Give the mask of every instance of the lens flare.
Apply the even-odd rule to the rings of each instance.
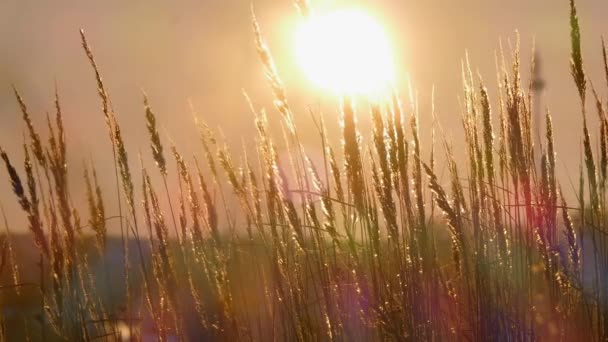
[[[376,96],[388,91],[392,85],[394,74],[394,66],[389,41],[381,25],[369,15],[361,10],[353,9],[344,9],[311,17],[298,28],[295,41],[297,62],[307,77],[319,88],[341,95],[363,95]]]

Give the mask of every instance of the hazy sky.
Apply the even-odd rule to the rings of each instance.
[[[242,94],[244,88],[257,106],[268,108],[270,118],[277,119],[253,43],[249,16],[250,2],[242,0],[186,1],[53,1],[5,0],[0,2],[0,143],[20,164],[23,126],[10,86],[16,84],[29,105],[35,121],[42,128],[45,111],[51,111],[54,82],[58,83],[65,113],[73,175],[72,188],[81,193],[80,167],[85,159],[94,158],[105,185],[111,186],[111,153],[93,77],[80,45],[78,29],[84,28],[90,41],[123,129],[132,162],[136,166],[138,150],[150,161],[144,122],[141,89],[145,89],[155,110],[165,138],[171,137],[186,155],[200,149],[187,100],[191,99],[201,116],[213,127],[219,127],[234,149],[254,136],[252,118]],[[431,91],[434,86],[437,116],[444,130],[457,146],[462,133],[458,98],[461,94],[460,63],[468,50],[473,68],[479,71],[490,88],[492,98],[496,99],[494,56],[501,38],[508,50],[507,40],[514,41],[516,29],[520,31],[523,58],[529,59],[533,38],[542,57],[544,79],[548,85],[543,104],[550,108],[554,116],[558,155],[564,189],[569,187],[566,175],[575,178],[578,166],[581,125],[579,106],[569,72],[569,50],[568,1],[564,0],[461,0],[457,1],[435,0],[416,1],[372,0],[366,1],[333,1],[344,5],[356,4],[369,9],[386,27],[395,51],[400,91],[405,94],[406,75],[410,75],[422,105],[421,124],[427,137],[431,121],[428,111]],[[313,131],[306,106],[322,109],[328,121],[338,122],[335,101],[313,90],[294,65],[292,36],[300,16],[289,0],[253,0],[257,15],[286,86],[302,129]],[[606,97],[607,93],[601,66],[600,35],[608,35],[608,2],[604,0],[579,0],[578,4],[583,36],[585,67],[590,77]],[[17,208],[4,171],[0,171],[0,203],[11,212]],[[361,107],[360,120],[365,136],[366,112]],[[318,141],[310,139],[310,150],[318,149]],[[597,126],[592,112],[593,133]],[[8,215],[11,220],[20,221],[15,215]]]

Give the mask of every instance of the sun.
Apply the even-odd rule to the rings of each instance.
[[[319,88],[340,95],[357,95],[378,96],[392,88],[394,75],[394,67],[390,44],[386,34],[381,25],[370,15],[360,9],[342,9],[322,14],[313,15],[300,25],[296,31],[295,44],[297,62],[307,77]]]

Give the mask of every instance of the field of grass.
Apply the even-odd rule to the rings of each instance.
[[[544,114],[546,130],[539,146],[535,146],[533,84],[522,84],[518,46],[499,60],[497,74],[501,92],[492,100],[480,78],[473,75],[467,62],[463,68],[464,141],[435,140],[432,146],[421,146],[419,112],[415,101],[394,95],[390,101],[356,112],[351,97],[342,97],[339,113],[341,132],[327,132],[322,115],[311,113],[323,153],[320,163],[312,162],[304,146],[282,83],[254,16],[253,29],[259,56],[273,94],[276,110],[268,114],[251,105],[257,131],[249,139],[256,142],[256,155],[229,151],[220,137],[199,118],[200,153],[192,157],[182,155],[178,147],[161,139],[152,106],[144,95],[141,114],[146,123],[154,165],[144,165],[124,143],[121,129],[92,50],[92,44],[81,31],[82,45],[96,83],[109,140],[105,152],[114,154],[114,166],[86,164],[82,180],[86,187],[88,211],[72,202],[66,143],[71,133],[64,131],[60,94],[56,94],[54,115],[47,116],[49,141],[42,140],[20,91],[14,90],[27,132],[22,156],[9,156],[0,148],[7,178],[27,220],[37,260],[22,261],[23,238],[12,234],[5,214],[0,256],[1,340],[89,341],[96,340],[264,341],[471,340],[477,341],[528,340],[598,341],[608,339],[608,116],[600,89],[608,90],[608,62],[606,45],[602,46],[607,88],[595,88],[585,74],[576,6],[570,2],[571,75],[578,90],[570,100],[580,103],[582,154],[575,202],[567,203],[561,190],[570,184],[556,177],[556,154],[551,113]],[[356,124],[359,115],[371,116],[373,131],[363,138]],[[110,170],[117,186],[102,189],[98,184],[99,170]],[[589,132],[588,115],[598,115],[599,132]],[[269,116],[282,119],[282,131],[270,131]],[[466,149],[468,159],[456,161],[451,154],[455,148]],[[107,235],[109,221],[120,227],[120,236]],[[290,155],[278,157],[277,144],[287,145]],[[441,178],[437,163],[445,158],[447,174]],[[118,203],[118,213],[106,211],[107,203]],[[180,180],[176,189],[168,186],[170,176]],[[309,15],[306,2],[299,2],[302,15]],[[333,144],[328,137],[340,136],[341,145]],[[39,275],[32,279],[21,279],[24,273]],[[169,163],[176,165],[177,174],[170,173]]]

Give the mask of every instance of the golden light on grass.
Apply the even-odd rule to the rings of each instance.
[[[338,94],[377,96],[382,94],[391,88],[394,75],[394,65],[389,41],[385,32],[379,22],[362,10],[354,9],[344,9],[313,15],[301,24],[296,33],[295,41],[297,62],[305,74],[315,85],[323,90]]]
[[[460,111],[463,136],[456,140],[434,136],[434,112],[412,101],[402,107],[396,95],[391,102],[370,101],[371,128],[357,124],[353,101],[345,99],[337,113],[341,127],[325,123],[323,112],[310,110],[317,134],[307,125],[295,125],[284,87],[255,18],[253,22],[255,45],[277,107],[289,131],[281,130],[247,98],[254,113],[256,132],[244,136],[254,143],[233,154],[229,146],[239,142],[221,136],[221,129],[211,129],[191,107],[199,133],[200,152],[187,159],[175,144],[163,145],[155,115],[146,96],[139,111],[145,119],[151,153],[145,159],[140,154],[140,176],[127,155],[136,151],[122,139],[134,131],[121,128],[98,65],[83,31],[80,40],[93,74],[90,90],[97,90],[109,135],[105,152],[114,162],[99,157],[83,163],[86,203],[75,203],[70,199],[81,197],[72,163],[72,134],[56,90],[54,115],[48,115],[46,129],[40,133],[20,92],[13,89],[27,135],[11,142],[13,150],[23,148],[23,155],[13,159],[0,145],[0,191],[12,190],[23,217],[31,236],[12,236],[7,215],[0,209],[0,288],[0,310],[14,315],[0,315],[0,341],[23,340],[111,341],[170,340],[266,341],[367,340],[558,340],[605,341],[608,334],[608,276],[607,208],[608,185],[608,120],[601,96],[585,71],[580,28],[575,3],[570,1],[571,76],[578,91],[568,99],[580,106],[582,153],[578,191],[561,190],[568,180],[558,176],[558,138],[550,111],[546,111],[542,154],[536,157],[534,107],[528,104],[536,93],[523,81],[533,75],[522,73],[519,47],[506,53],[514,58],[508,65],[502,50],[499,56],[497,93],[491,98],[487,86],[466,62],[462,71],[462,107],[445,109]],[[392,87],[393,67],[387,41],[379,25],[363,12],[341,11],[310,19],[297,35],[302,66],[325,93],[338,92],[383,97]],[[595,99],[599,125],[589,123],[585,104]],[[608,51],[602,40],[603,69],[608,71]],[[308,1],[298,0],[301,11],[309,19]],[[433,115],[433,123],[420,119],[420,113]],[[167,168],[169,154],[177,167]],[[431,129],[430,141],[421,133]],[[42,144],[41,136],[49,136],[48,144]],[[321,154],[315,163],[308,157]],[[143,187],[134,188],[136,178]]]

